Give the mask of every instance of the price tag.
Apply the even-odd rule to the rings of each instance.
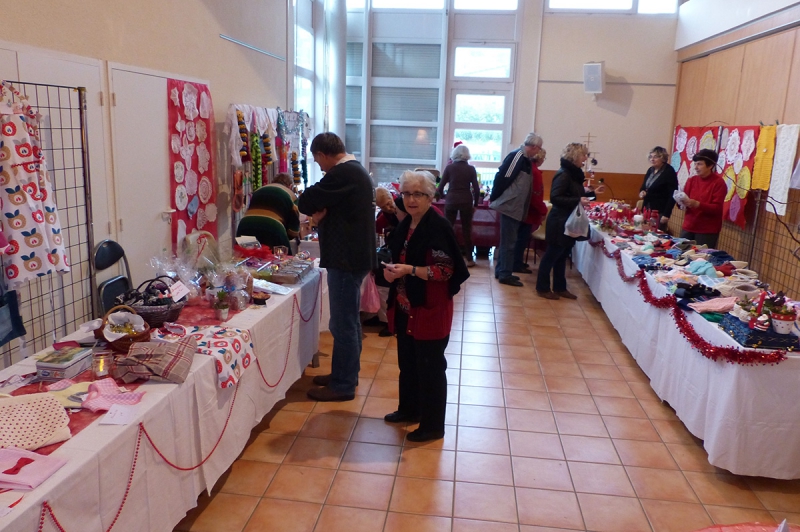
[[[131,405],[113,404],[104,417],[100,419],[99,424],[126,425],[130,423],[135,419],[138,409],[138,405]]]
[[[185,296],[189,294],[189,289],[180,281],[176,281],[170,288],[170,292],[172,299],[176,302]]]

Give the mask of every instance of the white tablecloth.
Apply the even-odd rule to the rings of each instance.
[[[639,282],[625,283],[619,277],[616,261],[605,256],[600,248],[594,248],[585,242],[579,242],[573,250],[573,260],[632,355],[651,381],[652,388],[661,399],[669,403],[690,432],[703,441],[711,464],[737,474],[786,479],[800,478],[800,356],[792,355],[785,361],[773,366],[746,366],[709,360],[696,351],[679,332],[668,310],[659,309],[645,302],[637,287]],[[714,345],[741,346],[719,328],[696,313],[688,313],[687,318],[699,334]],[[627,254],[622,253],[625,275],[631,275],[639,269]],[[666,288],[648,276],[649,285],[655,297],[667,295]],[[605,245],[609,252],[616,249],[606,237]],[[601,234],[592,229],[593,239],[599,239]]]
[[[170,531],[196,503],[197,496],[204,490],[210,490],[244,448],[251,430],[295,382],[318,349],[321,295],[324,290],[324,277],[315,271],[287,296],[273,296],[264,309],[248,309],[229,320],[228,325],[252,330],[256,354],[263,372],[263,380],[256,363],[247,368],[236,388],[219,389],[212,357],[196,355],[186,382],[180,385],[168,383],[144,383],[137,390],[147,392],[139,406],[135,422],[126,426],[100,425],[97,420],[52,453],[68,460],[66,465],[36,489],[29,492],[10,514],[0,518],[0,531],[19,532],[36,531],[43,501],[48,501],[66,531],[101,532],[109,527],[121,504],[129,476],[141,422],[165,457],[180,467],[194,466],[208,456],[220,437],[235,393],[236,399],[225,433],[215,451],[201,467],[184,473],[169,466],[142,436],[130,492],[114,529],[127,532]],[[0,381],[13,374],[31,372],[35,362],[30,358],[0,372]],[[44,530],[54,530],[52,523],[47,523]]]

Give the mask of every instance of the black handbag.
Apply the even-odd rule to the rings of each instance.
[[[20,337],[25,336],[26,332],[22,318],[19,312],[18,297],[16,291],[5,291],[2,280],[0,278],[0,346],[4,345],[14,339]]]

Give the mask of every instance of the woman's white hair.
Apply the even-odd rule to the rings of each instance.
[[[467,146],[460,144],[453,149],[450,157],[453,162],[462,161],[467,161],[471,159],[471,155],[469,150]]]
[[[418,184],[422,190],[432,198],[433,198],[436,192],[435,178],[430,172],[424,171],[414,171],[408,170],[403,172],[400,178],[400,186],[401,190],[407,185]]]

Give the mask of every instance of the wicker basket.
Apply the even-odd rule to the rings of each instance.
[[[131,307],[153,328],[159,328],[166,322],[172,322],[176,321],[180,314],[186,303],[185,299],[179,302],[175,302],[171,300],[167,305],[146,305],[140,300],[127,304]],[[147,291],[153,283],[160,282],[169,286],[175,281],[167,276],[160,276],[142,283],[133,293],[140,295]],[[163,279],[167,280],[167,282],[161,281]]]
[[[145,342],[150,340],[150,331],[151,329],[145,318],[145,330],[139,333],[131,334],[119,339],[109,342],[109,346],[115,351],[122,353],[127,353],[132,343],[139,342]],[[109,315],[119,310],[126,310],[134,314],[138,314],[135,309],[126,305],[117,305],[109,310],[104,316],[102,326],[94,331],[95,338],[99,340],[106,340],[103,334]]]

